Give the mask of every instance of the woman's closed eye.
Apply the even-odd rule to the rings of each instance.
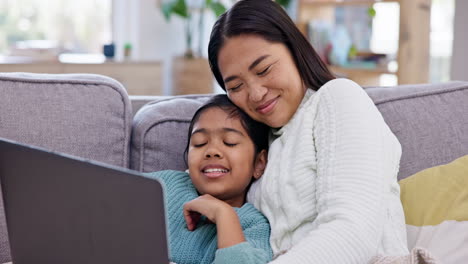
[[[266,75],[269,71],[272,65],[269,65],[269,66],[265,68],[265,69],[260,72],[257,73],[257,76],[262,76]]]
[[[231,88],[226,89],[229,91],[227,92],[234,92],[239,90],[239,89],[242,85],[242,83],[239,84]]]

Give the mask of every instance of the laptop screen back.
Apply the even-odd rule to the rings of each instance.
[[[6,141],[0,140],[0,177],[12,256],[14,264],[45,263],[66,263],[73,264],[94,263],[98,264],[111,263],[168,263],[168,254],[163,193],[162,187],[158,181],[145,178],[135,172],[94,162],[82,160],[21,145]]]

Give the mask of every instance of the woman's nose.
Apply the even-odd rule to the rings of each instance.
[[[260,84],[255,84],[250,86],[250,95],[249,93],[250,100],[252,100],[254,102],[259,102],[263,100],[269,89]]]

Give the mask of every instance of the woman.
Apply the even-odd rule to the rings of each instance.
[[[248,194],[248,200],[268,218],[272,229],[270,241],[275,258],[274,263],[366,263],[377,255],[408,255],[403,211],[399,197],[397,178],[401,153],[401,146],[366,93],[354,82],[344,79],[335,79],[308,42],[281,7],[270,0],[241,0],[217,20],[212,31],[208,50],[211,69],[219,84],[227,93],[231,101],[253,118],[271,127],[270,148],[267,167],[262,178],[253,184]]]

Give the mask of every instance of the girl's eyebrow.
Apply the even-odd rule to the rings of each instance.
[[[241,131],[231,128],[223,128],[222,130],[225,132],[233,132],[238,134],[244,136],[244,135]]]
[[[253,62],[248,68],[249,72],[250,71],[261,62],[265,59],[271,55],[262,55]],[[224,83],[227,83],[239,77],[237,75],[233,75],[224,79]]]
[[[233,132],[243,136],[245,135],[240,131],[232,128],[224,127],[217,130],[221,130],[223,132]],[[191,135],[192,136],[197,133],[208,134],[209,132],[208,130],[204,128],[200,128],[193,131]]]
[[[207,130],[203,128],[199,129],[197,129],[193,131],[191,135],[193,136],[194,134],[199,133],[206,134],[207,132]]]

